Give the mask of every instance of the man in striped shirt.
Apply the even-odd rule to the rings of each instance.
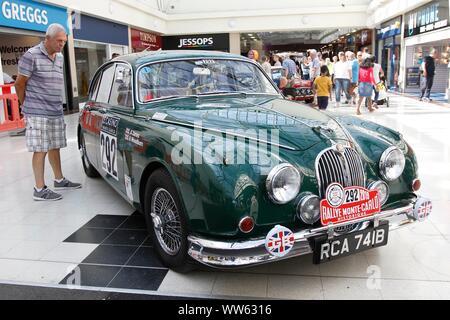
[[[55,176],[54,187],[59,190],[66,189],[79,189],[82,184],[74,183],[64,178],[61,166],[60,149],[67,146],[66,137],[66,126],[64,119],[62,100],[64,77],[63,69],[64,59],[61,53],[67,40],[67,36],[64,27],[58,24],[51,24],[47,30],[45,41],[27,51],[20,60],[18,68],[19,74],[15,86],[26,122],[26,138],[28,151],[33,152],[32,164],[36,183],[33,196],[35,201],[53,201],[62,199],[61,195],[50,190],[45,184],[44,175],[45,160],[47,153]]]

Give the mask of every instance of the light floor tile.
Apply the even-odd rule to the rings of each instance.
[[[62,263],[45,262],[37,261],[25,262],[20,275],[20,281],[25,282],[35,283],[50,284],[59,284],[60,281],[75,268],[76,268],[76,264]]]
[[[3,230],[3,231],[0,235],[0,240],[28,240],[31,234],[32,235],[36,233],[41,232],[42,228],[41,226],[25,225],[10,225],[7,229]]]
[[[239,273],[219,273],[213,288],[212,294],[214,295],[237,296],[257,298],[263,298],[267,297],[267,292],[268,276],[264,275],[251,274]]]
[[[58,243],[62,242],[67,238],[74,232],[75,232],[74,228],[70,227],[64,227],[48,226],[46,227],[41,227],[33,232],[28,234],[26,237],[26,240],[35,241],[41,241],[54,242]]]
[[[347,277],[356,277],[363,278],[367,277],[369,264],[366,257],[363,252],[359,254],[350,256],[331,261],[320,265],[320,272],[321,276]]]
[[[280,274],[306,276],[320,276],[320,267],[313,264],[313,259],[312,255],[306,255],[304,256],[296,257],[273,263],[267,265],[267,273],[272,274]]]
[[[56,247],[57,243],[53,242],[33,241],[23,241],[18,244],[12,248],[6,253],[3,256],[4,258],[11,259],[34,260],[38,260],[52,249]]]
[[[1,240],[0,243],[0,258],[3,258],[6,253],[14,247],[18,245],[21,241],[22,240]],[[0,232],[1,234],[1,229]]]
[[[60,217],[60,213],[50,213],[36,212],[25,217],[20,221],[16,224],[21,225],[29,225],[46,226],[51,225]]]
[[[381,280],[381,294],[383,299],[388,300],[432,300],[441,298],[436,288],[436,284],[432,282],[422,281],[400,280]]]
[[[270,275],[268,281],[268,298],[301,300],[323,300],[324,297],[322,287],[322,282],[320,277],[312,277],[290,276],[286,276]]]
[[[384,256],[383,254],[377,255],[379,256],[371,255],[367,257],[369,265],[373,267],[379,268],[379,272],[382,279],[404,279],[425,280],[429,280],[421,264],[416,261],[413,257],[408,257],[400,256],[396,257],[390,256]]]
[[[436,290],[439,295],[441,300],[450,300],[450,282],[435,282],[433,288]]]
[[[187,274],[176,273],[176,272],[170,270],[159,287],[158,292],[164,293],[179,294],[186,293],[190,294],[194,294],[211,295],[213,289],[214,283],[217,277],[217,273],[213,272],[191,272]]]
[[[48,252],[40,258],[42,261],[55,262],[62,262],[79,264],[99,246],[95,244],[64,243],[61,243]]]
[[[344,278],[330,277],[322,277],[322,281],[324,296],[324,300],[381,300],[382,296],[380,291],[374,284],[371,280],[355,279]]]

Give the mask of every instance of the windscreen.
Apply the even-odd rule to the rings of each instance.
[[[181,60],[151,64],[140,69],[138,76],[138,85],[139,101],[144,102],[149,102],[155,99],[171,97],[178,97],[194,95],[204,95],[216,93],[224,93],[243,92],[249,94],[278,94],[276,89],[258,67],[251,63],[243,61],[229,60],[206,60]]]

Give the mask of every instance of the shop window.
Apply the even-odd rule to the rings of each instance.
[[[107,67],[103,70],[103,71],[99,88],[97,96],[96,101],[102,103],[108,103],[111,91],[112,82],[114,77],[115,65],[111,65]]]
[[[424,58],[430,54],[431,50],[435,50],[435,59],[436,65],[449,65],[450,49],[450,45],[443,45],[445,46],[439,45],[435,46],[433,45],[422,45],[414,48],[413,65],[421,65],[424,60]]]
[[[132,71],[127,65],[118,64],[115,70],[114,83],[113,81],[111,93],[109,100],[109,104],[129,108],[133,107],[132,81]]]

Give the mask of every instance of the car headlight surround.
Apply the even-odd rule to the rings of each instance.
[[[295,167],[288,163],[283,163],[276,166],[270,171],[266,181],[266,186],[269,198],[276,204],[284,204],[288,203],[296,198],[300,190],[301,184],[301,174]]]
[[[383,181],[378,181],[371,183],[368,188],[370,190],[377,190],[379,193],[380,201],[382,207],[387,201],[389,197],[390,190],[388,184]]]
[[[380,173],[385,180],[391,182],[396,180],[402,175],[405,168],[406,160],[404,155],[402,151],[398,148],[393,146],[389,148],[382,154],[379,165]]]

